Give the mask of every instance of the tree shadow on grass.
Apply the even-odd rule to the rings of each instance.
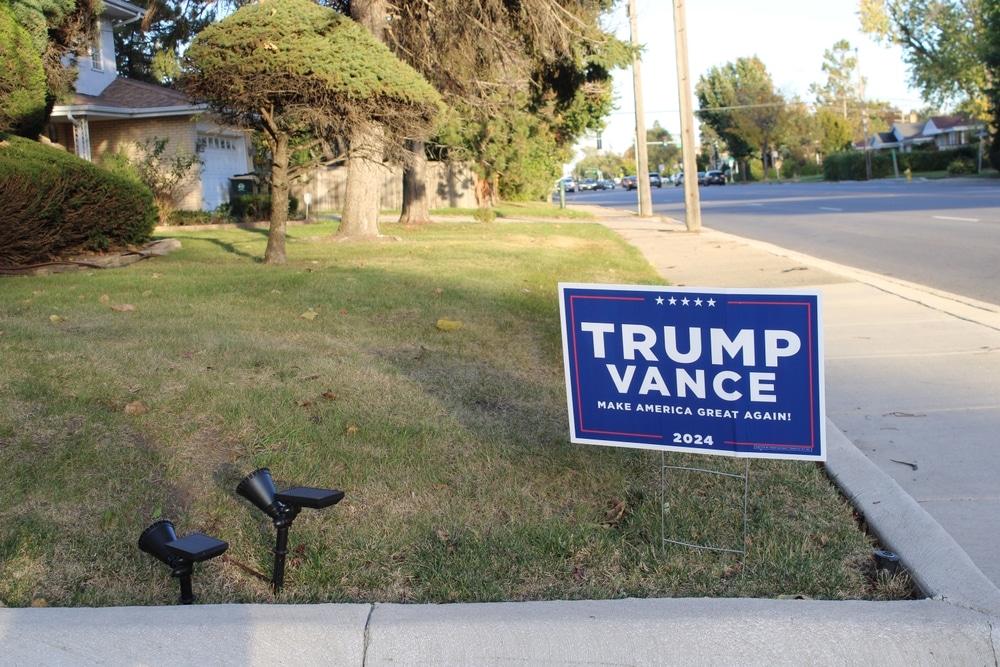
[[[264,257],[246,252],[240,249],[234,244],[218,238],[210,238],[206,237],[205,240],[218,246],[230,254],[249,259],[255,263],[263,265]],[[266,238],[269,234],[269,229],[265,227],[260,228],[246,228],[245,231],[261,234]]]

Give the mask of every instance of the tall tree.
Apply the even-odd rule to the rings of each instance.
[[[32,45],[30,35],[15,21],[13,13],[4,2],[0,2],[0,132],[11,130],[31,133],[45,120],[46,82],[41,56]]]
[[[248,0],[130,0],[130,3],[147,10],[142,21],[117,26],[115,30],[115,47],[118,72],[127,78],[155,83],[164,83],[176,79],[180,74],[179,53],[187,46],[197,33],[243,4],[248,4]]]
[[[994,169],[1000,170],[1000,0],[983,0],[984,31],[986,36],[983,56],[990,82],[986,92],[988,103],[988,112],[991,118],[990,126],[991,136],[989,152],[989,159]]]
[[[824,52],[822,70],[827,76],[826,82],[810,84],[809,92],[815,96],[816,105],[821,108],[826,108],[840,114],[846,121],[850,115],[858,115],[860,107],[859,87],[865,84],[855,80],[857,73],[857,57],[848,40],[840,40]]]
[[[397,0],[391,4],[386,39],[395,53],[431,81],[454,112],[448,116],[456,121],[441,128],[437,141],[448,146],[434,149],[436,154],[473,159],[481,177],[480,190],[487,205],[496,194],[492,189],[494,182],[511,198],[529,198],[544,193],[568,155],[568,147],[588,129],[599,129],[612,103],[610,70],[628,61],[626,48],[600,28],[599,18],[612,4],[611,0],[580,2],[576,0]],[[414,137],[414,159],[408,162],[403,220],[410,222],[426,220],[426,208],[416,198],[427,191],[419,174],[422,137]],[[355,13],[358,5],[368,5],[370,0],[325,0]],[[540,170],[551,173],[552,179],[536,177]]]
[[[775,88],[765,66],[757,56],[739,58],[734,62],[712,68],[707,74],[700,77],[694,89],[700,108],[696,113],[701,121],[712,127],[720,137],[724,139],[733,157],[743,162],[742,169],[745,179],[747,172],[745,161],[753,152],[758,151],[763,162],[767,166],[770,152],[775,149],[782,122],[786,114],[784,98]]]
[[[904,53],[904,60],[909,67],[909,82],[919,90],[926,101],[940,107],[953,103],[965,112],[980,116],[986,110],[985,93],[989,81],[983,55],[986,40],[983,9],[985,0],[860,0],[859,5],[862,30],[880,42],[900,45]]]
[[[416,72],[397,59],[364,28],[332,10],[306,0],[285,0],[248,5],[201,32],[185,52],[183,86],[189,97],[207,102],[223,121],[262,132],[270,154],[272,201],[265,263],[285,263],[285,234],[292,152],[315,150],[338,137],[354,137],[363,128],[380,127],[388,146],[401,145],[402,139],[431,125],[439,107],[439,95]],[[349,145],[349,154],[368,148],[362,141]]]
[[[8,0],[17,23],[29,33],[33,48],[41,57],[46,79],[46,108],[41,126],[32,129],[36,133],[47,120],[53,106],[71,93],[76,74],[74,70],[65,66],[65,61],[87,53],[98,38],[97,29],[101,6],[100,0]]]

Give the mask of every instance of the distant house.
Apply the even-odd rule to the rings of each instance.
[[[940,149],[946,149],[968,144],[972,138],[985,130],[985,125],[981,122],[959,114],[944,116],[936,116],[924,121],[899,122],[894,124],[888,132],[875,133],[869,138],[867,146],[869,150],[892,149],[907,153],[917,146],[933,143]],[[864,150],[866,144],[862,142],[854,146],[859,150]]]
[[[87,161],[100,162],[102,157],[123,147],[128,150],[150,138],[168,139],[167,152],[198,153],[203,165],[184,194],[180,207],[189,210],[212,210],[228,201],[229,177],[252,170],[245,133],[217,125],[206,113],[207,106],[194,103],[178,92],[165,87],[132,80],[117,75],[112,27],[141,19],[146,11],[121,0],[104,0],[100,24],[101,41],[91,51],[90,58],[81,58],[76,65],[79,72],[72,104],[54,106],[47,138]]]

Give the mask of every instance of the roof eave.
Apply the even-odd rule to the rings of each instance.
[[[53,108],[52,113],[53,119],[67,116],[71,114],[75,116],[86,116],[93,119],[140,119],[162,117],[185,116],[196,115],[209,109],[208,105],[195,105],[141,108],[128,108],[93,105],[58,105]]]

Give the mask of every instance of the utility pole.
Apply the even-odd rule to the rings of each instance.
[[[675,38],[680,116],[683,169],[683,184],[685,196],[686,227],[689,232],[701,231],[700,199],[695,151],[694,120],[689,69],[684,0],[673,0]]]
[[[639,217],[647,217],[652,215],[651,189],[648,165],[648,154],[646,142],[646,130],[642,97],[640,57],[636,50],[632,62],[635,109],[636,137],[635,141],[637,172],[636,180],[638,197]],[[635,0],[629,0],[628,11],[630,22],[630,41],[634,46],[638,47],[637,13]]]
[[[865,101],[865,91],[864,80],[861,74],[860,63],[858,55],[858,49],[855,47],[855,57],[857,70],[860,98],[863,130],[864,136],[864,154],[867,180],[872,180],[872,175],[871,158],[869,148],[868,118]]]

